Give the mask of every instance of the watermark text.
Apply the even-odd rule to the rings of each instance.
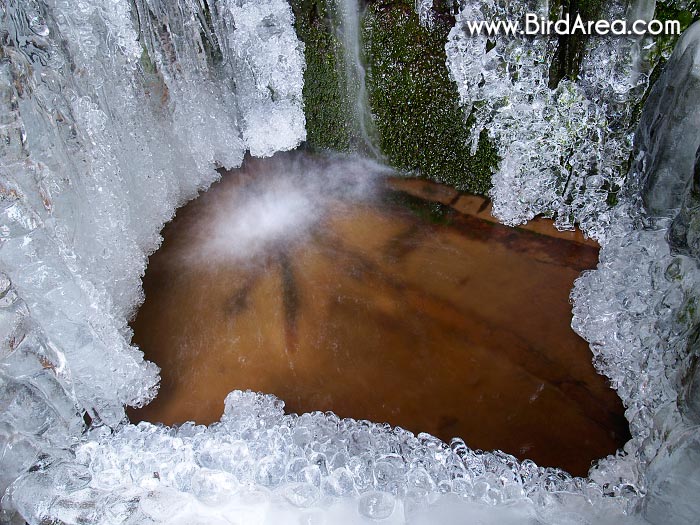
[[[669,35],[679,35],[681,31],[681,23],[677,20],[668,20],[664,21],[656,20],[639,20],[631,21],[619,19],[611,21],[607,20],[585,21],[578,15],[572,19],[568,13],[561,20],[551,20],[533,13],[527,13],[523,20],[469,21],[464,22],[466,29],[473,36],[481,35],[492,36],[502,35],[509,36],[527,35],[531,36],[542,35],[612,35],[616,36]]]

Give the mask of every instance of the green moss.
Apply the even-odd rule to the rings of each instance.
[[[654,18],[662,22],[673,20],[677,20],[680,24],[681,33],[695,21],[699,19],[699,7],[697,3],[689,3],[688,9],[682,9],[678,7],[670,0],[658,1],[655,9]],[[666,35],[662,34],[654,37],[656,40],[656,46],[654,54],[649,58],[655,61],[659,58],[665,62],[665,57],[669,57],[680,35]]]
[[[373,121],[379,147],[387,163],[400,170],[412,173],[474,193],[486,194],[491,186],[491,175],[498,162],[497,151],[484,133],[480,138],[477,155],[470,155],[469,121],[465,122],[456,87],[448,75],[444,48],[448,33],[453,24],[453,0],[436,0],[437,22],[432,30],[422,28],[415,13],[413,0],[394,1],[376,1],[368,5],[363,23],[364,53],[368,67],[367,84]],[[333,31],[333,2],[325,0],[290,0],[296,19],[297,34],[305,44],[306,73],[303,95],[307,122],[307,147],[313,150],[349,151],[356,142],[353,109],[348,95],[352,90],[346,81],[341,45]]]
[[[316,150],[325,150],[348,151],[351,146],[349,106],[339,63],[341,54],[340,45],[333,32],[326,0],[292,0],[291,4],[296,18],[296,30],[299,37],[305,44],[305,55],[306,65],[303,93],[307,126],[307,147]]]
[[[146,74],[152,75],[157,73],[157,67],[152,61],[145,46],[142,44],[142,53],[140,58],[140,62],[143,70]]]
[[[469,150],[469,123],[465,121],[455,83],[449,78],[444,47],[451,24],[444,16],[439,17],[432,31],[421,27],[412,1],[377,1],[368,6],[364,22],[364,38],[368,69],[367,81],[371,107],[380,139],[380,147],[388,162],[395,167],[473,193],[486,194],[491,186],[491,175],[498,162],[497,151],[484,133],[480,138],[478,152],[472,156]]]

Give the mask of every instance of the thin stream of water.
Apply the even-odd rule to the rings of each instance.
[[[361,21],[363,9],[359,0],[332,0],[336,3],[340,18],[336,23],[335,30],[342,43],[344,69],[348,95],[352,105],[354,123],[358,136],[354,137],[358,142],[356,146],[358,150],[377,159],[383,156],[376,144],[376,133],[369,105],[369,100],[366,85],[366,72],[362,57]]]

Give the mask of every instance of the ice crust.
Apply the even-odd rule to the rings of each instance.
[[[480,132],[485,129],[497,145],[502,160],[493,178],[494,215],[506,224],[518,225],[538,215],[553,216],[559,229],[571,229],[579,222],[591,237],[600,238],[609,222],[607,196],[616,193],[623,183],[634,130],[634,104],[643,95],[653,63],[654,41],[638,37],[595,38],[586,51],[578,81],[562,80],[555,88],[550,88],[550,68],[556,49],[556,36],[471,36],[465,25],[467,21],[523,20],[526,13],[536,13],[540,18],[549,16],[549,3],[538,0],[507,2],[496,0],[462,1],[446,46],[448,68],[457,85],[466,114],[476,119],[472,129],[472,149],[476,150]],[[626,17],[652,19],[655,3],[648,0],[636,0],[628,6],[623,2],[608,2],[602,18],[612,20]]]
[[[365,421],[342,420],[330,413],[283,415],[283,403],[274,396],[236,391],[227,396],[222,422],[209,427],[186,425],[174,429],[147,424],[129,425],[112,435],[104,429],[95,430],[77,447],[74,461],[54,464],[23,475],[14,485],[14,501],[24,516],[55,516],[69,523],[239,523],[244,525],[263,523],[370,523],[380,520],[385,523],[558,523],[570,515],[586,515],[591,523],[635,523],[621,514],[620,500],[604,497],[600,486],[580,478],[573,478],[558,470],[541,468],[529,461],[520,463],[508,454],[473,452],[460,440],[454,440],[450,446],[426,434],[416,436],[404,430]],[[58,496],[47,488],[59,480],[69,488]]]
[[[556,213],[560,228],[577,221],[603,244],[599,268],[580,277],[573,291],[575,329],[590,341],[596,367],[610,378],[627,407],[633,438],[622,453],[601,460],[584,480],[505,455],[471,450],[459,439],[448,445],[426,435],[364,421],[342,420],[331,414],[284,415],[282,402],[272,396],[247,392],[231,392],[220,424],[171,427],[125,424],[123,406],[145,404],[156,392],[158,370],[131,346],[127,320],[141,299],[140,280],[148,254],[158,246],[161,226],[181,204],[217,178],[213,165],[238,166],[247,150],[260,157],[294,147],[305,137],[302,104],[302,46],[293,33],[291,9],[283,0],[221,0],[207,4],[192,0],[96,0],[92,2],[9,0],[0,7],[3,31],[0,79],[2,174],[0,181],[0,337],[0,461],[1,523],[31,523],[408,523],[692,523],[698,516],[700,392],[698,365],[698,294],[697,129],[693,118],[679,119],[674,115],[697,115],[700,25],[689,28],[648,100],[635,141],[634,162],[627,178],[614,170],[631,148],[631,118],[625,102],[646,82],[645,68],[629,58],[640,42],[628,41],[617,50],[604,39],[588,52],[581,81],[549,90],[543,63],[551,54],[550,42],[499,42],[487,54],[479,38],[467,42],[457,26],[447,47],[452,73],[460,84],[461,100],[477,109],[477,122],[496,138],[504,161],[494,180],[494,199],[501,218],[512,225],[539,213]],[[560,157],[573,152],[571,181],[562,192]],[[461,20],[474,11],[506,9],[486,3],[462,5]],[[608,207],[606,184],[621,184],[619,205]],[[682,197],[672,199],[665,180],[681,181]],[[675,150],[684,152],[687,163],[665,162]],[[538,8],[514,3],[508,9]]]

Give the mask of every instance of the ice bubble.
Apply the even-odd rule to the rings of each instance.
[[[396,504],[396,498],[390,493],[378,491],[373,491],[363,494],[358,501],[358,511],[361,515],[374,520],[382,520],[388,518],[393,514]]]

